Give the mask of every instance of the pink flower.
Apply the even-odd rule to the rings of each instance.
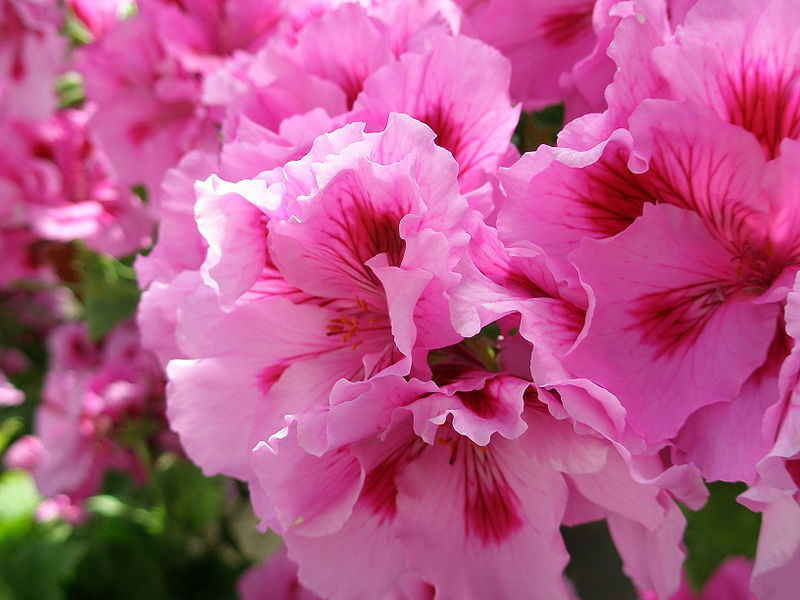
[[[23,469],[31,472],[38,467],[42,458],[44,450],[41,440],[33,435],[27,435],[18,439],[9,447],[4,456],[4,463],[7,468],[12,469],[14,468]]]
[[[788,295],[785,317],[787,334],[791,337],[792,348],[780,371],[779,388],[781,403],[771,411],[783,419],[773,446],[758,466],[758,477],[754,483],[740,498],[741,502],[753,510],[762,512],[762,521],[751,586],[758,597],[767,600],[780,600],[790,598],[800,563],[800,467],[800,397],[798,393],[798,377],[800,373],[800,347],[796,344],[800,336],[800,288],[797,279],[793,289]]]
[[[40,119],[49,117],[56,109],[55,80],[66,66],[67,41],[58,34],[62,16],[53,2],[32,2],[25,0],[3,0],[0,4],[0,111],[4,118]]]
[[[595,120],[578,120],[569,126],[563,141],[587,149],[543,148],[522,158],[502,179],[509,197],[497,220],[502,238],[511,244],[534,243],[544,248],[556,276],[574,287],[580,279],[589,294],[589,311],[583,333],[564,361],[570,374],[591,379],[619,398],[632,428],[652,443],[671,438],[710,479],[751,481],[756,464],[769,448],[779,422],[771,408],[778,404],[777,375],[786,352],[778,331],[780,306],[798,264],[792,172],[788,165],[797,159],[797,146],[791,139],[783,142],[780,159],[767,164],[762,142],[733,119],[724,124],[719,114],[693,103],[642,99],[624,120],[626,128],[598,138]],[[688,16],[703,14],[701,2]],[[618,93],[626,80],[615,82]]]
[[[6,378],[4,374],[0,370],[0,406],[11,406],[21,404],[24,399],[23,393],[11,384]]]
[[[211,3],[200,0],[190,0],[176,4],[154,0],[147,0],[146,5],[157,13],[158,34],[168,52],[176,58],[185,69],[202,73],[209,72],[237,50],[254,52],[261,48],[275,32],[284,16],[285,8],[280,0],[226,0]]]
[[[241,434],[263,419],[263,427],[281,428],[284,414],[324,401],[335,382],[341,378],[358,380],[380,372],[408,373],[416,349],[446,345],[458,337],[449,324],[435,317],[447,310],[446,289],[456,278],[451,271],[467,238],[462,228],[467,209],[456,182],[457,165],[449,155],[434,144],[432,131],[418,122],[396,114],[382,133],[367,134],[356,124],[318,138],[307,157],[253,180],[229,184],[213,177],[204,184],[197,207],[198,225],[209,246],[201,272],[204,279],[227,302],[237,302],[223,313],[212,302],[198,301],[190,309],[205,312],[204,323],[197,322],[188,306],[183,311],[187,329],[182,348],[192,361],[172,361],[168,371],[171,381],[169,417],[192,458],[209,472],[221,471],[247,479],[250,441]],[[233,393],[236,409],[224,422],[204,417]],[[222,453],[211,440],[229,440]],[[268,407],[260,399],[266,394],[275,399]],[[242,345],[242,335],[253,341]]]
[[[354,105],[367,79],[381,67],[394,62],[397,56],[415,49],[429,36],[449,33],[452,7],[448,0],[395,0],[362,6],[358,3],[343,2],[301,22],[291,39],[267,45],[252,57],[240,52],[206,80],[204,99],[208,104],[223,106],[226,114],[223,130],[230,139],[243,116],[277,133],[280,123],[290,117],[321,109],[330,117],[340,117],[339,126],[347,121],[364,119],[356,115],[345,115]],[[397,107],[383,105],[378,117],[384,120],[375,126],[383,128],[388,113]]]
[[[681,588],[673,595],[668,600],[756,600],[755,596],[751,593],[748,587],[751,571],[753,567],[750,561],[743,557],[737,556],[725,560],[714,572],[705,584],[700,592],[696,594],[691,589],[685,575],[681,583]],[[658,595],[651,590],[638,593],[641,600],[658,600]]]
[[[148,244],[151,225],[150,218],[140,200],[128,190],[122,189],[109,178],[109,168],[104,156],[87,138],[86,123],[93,111],[89,110],[64,110],[50,119],[32,124],[10,121],[4,128],[6,142],[0,168],[0,180],[8,197],[9,225],[30,228],[38,237],[55,241],[83,240],[93,249],[122,257]]]
[[[159,215],[159,233],[156,245],[148,255],[137,257],[136,267],[140,285],[145,289],[139,306],[138,317],[144,346],[156,353],[164,366],[172,358],[187,358],[178,346],[177,315],[182,311],[181,304],[192,302],[200,280],[199,270],[202,264],[208,247],[205,239],[199,232],[195,218],[195,181],[207,179],[214,172],[225,178],[236,179],[256,176],[260,172],[301,157],[309,150],[314,137],[332,127],[330,119],[315,111],[308,115],[288,118],[276,134],[250,121],[243,121],[234,139],[223,146],[219,157],[207,152],[193,152],[186,155],[175,169],[168,171],[162,183],[161,193],[154,197],[155,210]]]
[[[516,101],[521,101],[527,110],[538,109],[564,101],[568,119],[605,108],[603,92],[614,76],[614,64],[606,55],[621,13],[615,0],[561,0],[545,3],[529,0],[490,0],[486,1],[458,0],[464,12],[462,27],[463,33],[477,38],[498,49],[512,62],[511,96]]]
[[[80,49],[76,58],[78,70],[83,74],[87,98],[98,106],[89,124],[90,131],[108,156],[116,177],[124,185],[144,184],[151,190],[156,190],[164,171],[177,163],[183,153],[193,149],[211,149],[216,147],[215,131],[200,101],[200,83],[173,58],[167,55],[157,32],[155,11],[145,2],[138,16],[123,22],[93,43]],[[129,51],[132,46],[138,47],[137,53]]]
[[[281,547],[262,564],[251,568],[238,580],[237,587],[240,600],[320,600],[320,596],[310,591],[299,582],[297,574],[297,565],[287,557],[285,548]],[[381,596],[379,600],[433,600],[435,591],[430,585],[410,576],[397,583],[396,587]]]
[[[36,521],[44,522],[57,519],[61,519],[71,523],[78,523],[83,520],[86,516],[81,506],[73,502],[71,498],[63,494],[59,494],[51,498],[47,498],[42,501],[37,508],[35,514]]]
[[[749,580],[752,567],[751,561],[741,557],[733,557],[725,560],[714,572],[703,587],[700,593],[695,593],[691,591],[689,584],[684,576],[680,590],[668,600],[756,600],[756,596],[749,591]],[[648,600],[648,593],[641,594],[642,600]]]
[[[380,69],[364,82],[364,89],[354,105],[354,119],[367,121],[368,128],[383,128],[390,112],[405,113],[429,125],[437,135],[436,143],[450,152],[459,164],[459,180],[462,192],[471,192],[487,182],[489,176],[495,173],[501,161],[509,152],[510,139],[519,119],[519,107],[512,107],[507,93],[511,71],[509,63],[493,49],[468,38],[439,35],[428,38],[421,52],[407,52],[396,61]],[[473,65],[469,70],[458,67],[465,64]]]
[[[129,0],[65,0],[65,4],[72,10],[75,16],[86,28],[94,38],[98,38],[117,24],[126,8],[130,4]]]
[[[205,94],[206,103],[224,105],[227,115],[223,129],[230,138],[243,117],[278,133],[281,122],[292,116],[306,114],[315,109],[322,109],[330,118],[342,115],[350,109],[361,90],[365,79],[375,70],[393,59],[389,26],[370,16],[364,8],[348,3],[307,23],[298,31],[293,46],[270,45],[251,57],[239,55],[207,80]]]
[[[88,341],[83,325],[69,324],[55,331],[50,344],[51,360],[42,395],[43,401],[36,411],[35,434],[39,443],[25,442],[30,458],[20,462],[30,468],[39,489],[46,496],[65,495],[72,502],[79,502],[98,491],[106,469],[113,468],[130,471],[140,480],[144,475],[134,453],[119,436],[127,425],[138,420],[160,426],[163,408],[159,402],[162,383],[157,365],[139,346],[137,333],[129,322],[114,329],[99,346]],[[17,456],[22,454],[22,439],[12,448]]]
[[[335,388],[328,406],[292,418],[289,427],[255,448],[258,482],[274,512],[261,513],[266,525],[283,532],[290,556],[299,563],[300,582],[329,598],[376,598],[407,572],[433,584],[441,598],[480,598],[491,592],[514,598],[528,592],[550,598],[570,597],[560,574],[568,558],[557,529],[561,523],[574,524],[606,516],[630,572],[640,585],[657,587],[662,593],[677,589],[681,554],[679,544],[683,520],[677,508],[654,486],[634,482],[623,459],[605,441],[591,434],[579,435],[569,421],[552,418],[560,409],[546,391],[541,402],[529,388],[530,381],[480,370],[480,359],[462,346],[432,354],[433,377],[442,385],[390,376]],[[652,555],[644,558],[634,549],[645,543]]]
[[[321,600],[320,597],[304,588],[297,579],[297,566],[286,555],[285,549],[282,548],[272,555],[262,564],[251,568],[242,575],[237,584],[239,600]]]
[[[721,5],[709,0],[700,0],[688,13],[678,34],[663,47],[653,51],[654,59],[672,94],[676,99],[704,106],[716,112],[722,120],[746,129],[757,138],[768,159],[778,156],[782,139],[800,137],[800,84],[797,80],[796,72],[800,49],[797,33],[800,16],[791,4],[780,0],[769,0],[758,3],[736,0]]]

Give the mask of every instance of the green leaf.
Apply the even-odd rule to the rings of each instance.
[[[31,517],[39,503],[40,497],[33,481],[29,474],[25,471],[15,469],[0,473],[0,523],[25,518]]]
[[[123,518],[96,516],[80,530],[87,548],[84,558],[77,566],[75,579],[69,590],[69,597],[82,600],[140,600],[165,600],[170,597],[166,590],[166,580],[168,559],[156,538],[149,536],[138,525]]]
[[[0,425],[0,453],[2,453],[7,447],[15,436],[24,429],[24,424],[21,418],[17,417],[12,417],[10,418],[4,419]]]
[[[158,474],[159,483],[166,503],[168,526],[177,526],[199,533],[217,521],[222,514],[225,498],[224,479],[220,477],[205,477],[197,467],[187,461],[177,461],[168,465],[166,469]]]
[[[12,537],[5,536],[0,541],[0,589],[10,590],[10,600],[59,600],[63,598],[63,583],[73,575],[75,567],[83,554],[84,548],[78,543],[65,538],[63,524],[46,524],[37,526],[24,535]]]
[[[98,495],[90,498],[86,501],[85,506],[89,512],[101,515],[107,517],[114,517],[123,518],[131,522],[143,526],[148,532],[155,533],[160,532],[163,528],[163,511],[156,507],[152,510],[131,506],[127,504],[118,498],[110,495]]]
[[[685,567],[690,582],[695,589],[700,589],[711,574],[725,559],[732,556],[743,555],[750,558],[754,557],[760,523],[760,514],[752,512],[737,502],[736,497],[747,488],[745,484],[716,482],[709,485],[710,496],[706,505],[699,511],[694,512],[685,510],[687,525],[684,540],[688,552]]]
[[[139,293],[134,270],[129,266],[120,261],[108,256],[81,249],[76,266],[83,278],[79,291],[83,301],[88,331],[92,340],[98,340],[119,323],[133,314],[138,303]]]

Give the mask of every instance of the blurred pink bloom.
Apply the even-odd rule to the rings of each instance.
[[[206,81],[205,101],[212,105],[223,105],[227,116],[222,130],[230,140],[243,117],[277,133],[284,119],[320,108],[329,117],[336,117],[348,112],[363,86],[364,81],[373,71],[394,59],[389,34],[390,28],[357,5],[347,3],[308,22],[297,33],[293,45],[269,45],[253,56],[239,54]]]
[[[78,20],[88,31],[96,39],[112,28],[119,22],[124,10],[133,3],[133,0],[65,0],[65,5],[71,9]]]
[[[84,519],[86,515],[81,506],[77,504],[68,496],[64,494],[59,494],[53,497],[44,499],[37,508],[35,514],[36,521],[44,522],[57,519],[61,519],[71,523],[78,523]]]
[[[333,6],[302,22],[290,39],[267,45],[255,54],[238,53],[221,68],[207,78],[204,93],[204,101],[211,105],[223,107],[226,114],[223,131],[229,139],[243,117],[277,133],[282,120],[321,109],[330,118],[340,117],[338,125],[354,120],[363,120],[357,115],[347,114],[353,107],[367,79],[381,67],[395,61],[398,56],[418,49],[427,37],[452,32],[449,17],[454,10],[449,0],[391,0],[383,2],[333,2]],[[382,129],[389,111],[396,108],[384,104],[376,126]]]
[[[13,227],[0,226],[0,251],[5,259],[0,262],[0,285],[5,285],[15,280],[30,277],[38,276],[38,270],[29,247],[36,241],[36,237],[28,229],[17,226]]]
[[[83,47],[76,53],[76,66],[83,76],[87,99],[98,106],[89,123],[90,132],[108,157],[115,177],[124,186],[143,184],[152,192],[156,189],[165,171],[176,164],[183,154],[193,149],[211,149],[217,146],[215,130],[200,100],[201,83],[176,60],[167,54],[157,30],[157,12],[148,1],[140,7],[140,14],[123,22],[93,43]],[[129,51],[135,45],[137,52]]]
[[[76,323],[64,325],[53,333],[50,342],[51,363],[42,394],[43,402],[37,409],[34,431],[36,438],[22,438],[8,452],[20,465],[29,467],[42,494],[49,497],[64,495],[72,502],[79,502],[98,491],[106,469],[111,468],[130,471],[140,481],[144,475],[134,451],[119,437],[130,424],[139,421],[145,428],[155,427],[154,434],[162,426],[163,412],[162,381],[158,367],[153,358],[139,347],[136,330],[130,322],[120,325],[107,336],[101,346],[87,340],[85,326]]]
[[[0,371],[0,406],[11,406],[19,404],[24,400],[24,396],[22,392],[13,386],[6,378],[2,371]]]
[[[179,2],[167,2],[160,0],[144,0],[144,10],[153,10],[156,15],[157,33],[168,53],[176,58],[185,69],[192,72],[206,73],[220,65],[223,60],[238,50],[254,52],[260,49],[277,30],[284,15],[286,2],[281,0],[219,0],[212,2],[204,0],[183,0]]]
[[[24,469],[31,472],[38,467],[43,455],[44,449],[41,441],[38,437],[31,435],[27,435],[20,438],[9,447],[4,456],[4,463],[6,467],[10,469],[15,468]]]
[[[8,213],[3,227],[27,227],[39,238],[56,241],[82,240],[91,248],[118,256],[129,254],[147,245],[152,222],[140,200],[131,192],[115,184],[109,177],[109,167],[103,154],[92,144],[87,135],[86,124],[93,110],[63,110],[50,119],[31,124],[23,122],[6,122],[3,129],[6,144],[0,155],[0,183],[7,201],[3,211]]]
[[[0,4],[0,112],[3,118],[42,119],[51,115],[57,108],[55,85],[56,79],[66,67],[68,45],[66,39],[59,35],[62,16],[54,1],[2,0]]]

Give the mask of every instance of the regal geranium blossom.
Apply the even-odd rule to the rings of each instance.
[[[263,564],[250,568],[239,579],[237,585],[238,596],[240,600],[321,600],[319,596],[303,588],[297,579],[297,566],[287,558],[285,549],[281,548],[267,559]]]
[[[568,558],[559,534],[558,525],[609,517],[616,540],[638,585],[665,597],[678,587],[682,518],[676,506],[655,486],[634,482],[623,459],[601,437],[577,434],[571,421],[554,418],[553,414],[564,416],[558,402],[543,391],[539,399],[528,380],[485,371],[479,356],[465,346],[445,349],[432,355],[432,374],[441,385],[391,376],[374,378],[361,384],[338,384],[327,407],[296,416],[287,428],[255,448],[256,470],[262,494],[273,509],[260,513],[269,526],[283,532],[290,556],[299,563],[300,581],[323,596],[333,598],[376,598],[401,577],[416,576],[436,587],[436,598],[482,598],[490,594],[516,598],[529,594],[550,598],[570,598],[561,573]],[[634,549],[643,543],[649,548],[646,559]]]
[[[533,0],[457,0],[463,11],[462,31],[499,49],[512,63],[511,95],[514,100],[523,102],[526,109],[537,109],[564,101],[566,113],[569,119],[605,108],[603,92],[614,76],[614,63],[605,55],[621,16],[633,3],[620,3],[616,0],[562,0],[544,3]],[[663,8],[664,0],[656,0],[653,4]]]
[[[669,600],[759,600],[749,591],[749,582],[752,565],[750,560],[740,556],[727,559],[717,568],[705,584],[700,592],[694,594],[685,578],[682,583],[681,588],[675,595],[671,596]],[[655,596],[649,596],[645,594],[640,600],[658,600]]]
[[[174,58],[167,54],[156,28],[158,12],[148,3],[143,3],[138,15],[121,23],[94,42],[80,49],[76,57],[76,65],[84,79],[87,98],[98,106],[89,124],[90,131],[108,157],[118,181],[125,185],[145,185],[152,190],[156,189],[165,170],[175,165],[184,153],[193,149],[212,149],[217,146],[216,133],[205,108],[200,104],[201,83]]]
[[[574,524],[606,516],[629,573],[641,589],[654,589],[664,598],[678,587],[681,558],[679,543],[682,521],[678,510],[656,484],[667,467],[659,456],[639,457],[637,480],[611,444],[595,434],[580,435],[568,417],[570,410],[594,425],[588,405],[569,398],[569,407],[542,389],[538,399],[529,379],[531,346],[511,333],[513,355],[495,365],[515,369],[516,376],[488,372],[483,361],[494,362],[495,350],[478,340],[430,352],[428,370],[417,364],[417,373],[433,377],[433,381],[411,381],[386,373],[359,383],[337,382],[327,403],[306,406],[289,416],[290,426],[256,447],[252,488],[255,508],[267,525],[283,533],[292,558],[300,563],[300,582],[329,598],[373,598],[390,588],[397,579],[413,575],[434,585],[441,598],[481,598],[493,592],[510,598],[535,591],[545,597],[568,597],[560,572],[567,558],[558,534],[559,522]],[[534,250],[514,256],[505,253],[489,227],[472,232],[473,246],[458,268],[463,281],[450,292],[458,327],[472,332],[505,314],[522,311],[539,328],[537,342],[551,338],[562,318],[579,321],[566,327],[575,337],[580,329],[581,309],[557,298],[557,287]],[[686,501],[695,506],[704,496],[690,470],[677,470],[660,480],[681,489]],[[488,277],[473,276],[464,263],[488,272]],[[627,492],[611,497],[606,492],[622,485]],[[639,513],[621,499],[635,499]],[[606,408],[598,399],[593,410],[604,413]]]
[[[800,284],[795,280],[794,289],[788,294],[785,317],[787,333],[793,342],[791,352],[781,368],[779,383],[781,405],[773,410],[783,416],[782,424],[774,444],[765,458],[758,464],[758,479],[740,498],[741,502],[752,509],[763,513],[756,558],[753,570],[751,586],[759,599],[772,600],[787,600],[792,596],[795,585],[797,570],[800,565],[800,467],[800,386],[800,348],[797,343],[800,338]]]
[[[426,38],[424,50],[405,53],[397,61],[382,68],[364,82],[364,91],[358,97],[353,110],[355,120],[365,120],[370,128],[383,128],[390,112],[405,113],[429,125],[437,134],[436,143],[450,152],[459,164],[459,179],[463,193],[469,192],[486,183],[488,175],[495,173],[502,159],[511,152],[510,139],[519,118],[519,107],[512,107],[508,94],[511,66],[498,52],[482,43],[459,36],[433,35]],[[470,69],[458,68],[465,64],[472,65]]]
[[[752,148],[730,147],[716,159],[694,146],[682,163],[698,175],[703,165],[714,166],[714,175],[700,179],[707,196],[694,192],[688,198],[702,202],[694,211],[665,205],[646,206],[644,215],[618,236],[605,241],[584,241],[580,250],[570,255],[594,297],[595,306],[585,336],[567,361],[573,367],[613,390],[625,405],[633,427],[652,438],[674,436],[686,417],[703,406],[681,432],[678,442],[711,478],[751,480],[756,463],[771,443],[777,423],[774,417],[764,422],[765,410],[779,402],[776,373],[785,354],[780,330],[780,306],[797,265],[797,229],[793,217],[796,194],[796,175],[792,166],[799,156],[796,142],[784,143],[785,156],[764,170],[765,189],[754,188],[735,172],[724,175],[729,157],[760,155],[754,139],[742,137]],[[742,168],[742,175],[759,180],[757,166],[752,163]],[[724,439],[736,439],[737,453],[725,448]],[[617,369],[618,361],[627,362],[625,378]],[[717,139],[722,139],[722,125],[717,127]],[[715,188],[724,193],[713,200]],[[633,361],[642,368],[629,371]],[[617,332],[609,336],[609,326]]]
[[[281,23],[286,9],[282,0],[224,0],[212,2],[201,0],[191,0],[175,3],[158,0],[146,0],[146,4],[158,13],[158,32],[168,52],[177,58],[186,69],[202,73],[207,72],[216,67],[226,58],[238,50],[254,52],[261,48],[275,32]]]
[[[95,39],[114,27],[124,15],[134,4],[133,0],[65,0],[65,4],[73,13],[78,20]]]
[[[47,120],[31,124],[19,121],[5,123],[1,129],[6,143],[0,154],[0,175],[8,213],[3,227],[27,227],[39,238],[56,241],[82,240],[91,248],[118,256],[131,253],[147,245],[152,224],[151,219],[141,202],[133,193],[115,184],[108,175],[109,168],[104,157],[88,138],[85,125],[92,113],[92,109],[82,110],[64,110]]]
[[[727,3],[724,11],[718,11],[717,3],[700,1],[688,14],[685,22],[672,37],[663,8],[652,2],[638,2],[618,26],[608,54],[618,63],[614,84],[608,88],[609,109],[604,113],[570,123],[560,135],[558,148],[544,148],[523,158],[515,174],[504,180],[513,197],[527,197],[530,208],[543,217],[534,223],[536,241],[552,254],[562,255],[572,249],[583,236],[600,237],[616,234],[640,214],[642,202],[668,200],[669,187],[646,177],[633,177],[631,171],[638,173],[645,168],[631,152],[627,129],[636,136],[636,124],[628,121],[646,98],[667,98],[707,109],[721,119],[752,133],[765,150],[767,159],[776,156],[782,139],[794,136],[791,120],[794,113],[793,49],[798,43],[795,28],[778,25],[798,16],[780,2],[752,3],[743,2]],[[740,157],[754,168],[757,158]],[[651,157],[648,171],[654,171]]]
[[[4,118],[39,119],[48,117],[58,107],[54,88],[56,78],[66,67],[67,41],[58,34],[62,16],[54,2],[31,2],[23,0],[3,0],[0,4],[0,112]]]
[[[376,4],[372,9],[353,3],[345,3],[303,23],[290,44],[278,43],[269,45],[253,56],[238,54],[207,80],[204,98],[210,105],[224,105],[227,115],[223,130],[230,137],[243,116],[276,132],[283,119],[321,108],[331,117],[342,117],[340,125],[351,119],[343,116],[352,108],[366,80],[375,70],[395,60],[396,55],[406,51],[410,36],[422,36],[441,29],[437,2],[418,4],[412,0],[399,0]],[[392,107],[385,107],[381,115],[385,119]],[[403,15],[403,19],[392,19],[397,14]]]
[[[42,404],[36,409],[35,438],[23,438],[8,451],[14,466],[30,469],[41,493],[46,496],[65,495],[71,502],[78,503],[98,490],[105,472],[109,468],[130,471],[140,481],[144,474],[134,451],[120,438],[123,428],[138,420],[146,427],[155,426],[155,434],[163,427],[163,382],[157,365],[152,356],[141,349],[133,323],[123,323],[107,336],[102,345],[94,344],[88,339],[84,325],[71,322],[55,330],[49,340],[51,363],[42,394]]]
[[[283,416],[324,401],[335,382],[343,378],[356,380],[382,372],[408,373],[416,351],[446,345],[459,338],[450,325],[436,316],[447,310],[446,290],[458,279],[451,271],[468,239],[463,228],[468,206],[458,192],[457,165],[449,154],[435,145],[431,129],[407,117],[394,115],[383,132],[366,135],[357,123],[318,138],[308,156],[253,180],[229,184],[212,177],[200,189],[197,211],[199,228],[209,245],[201,276],[227,302],[237,302],[223,313],[214,302],[199,301],[182,309],[183,352],[194,360],[171,362],[168,370],[171,381],[169,417],[189,453],[208,472],[223,472],[248,479],[251,440],[241,434],[259,426],[258,435],[281,428]],[[229,419],[209,421],[205,416],[225,403]],[[217,452],[211,439],[227,439],[225,452]],[[246,335],[253,343],[241,345],[239,336]],[[235,398],[235,414],[227,399]],[[194,316],[203,313],[202,323]]]
[[[559,275],[570,279],[568,263],[574,263],[591,298],[590,315],[579,345],[565,359],[569,369],[602,385],[620,398],[633,428],[652,442],[676,436],[688,417],[706,405],[683,430],[677,442],[710,478],[751,480],[756,462],[770,445],[776,422],[761,424],[765,409],[777,402],[777,370],[782,359],[781,339],[776,337],[780,307],[789,274],[797,269],[796,224],[791,216],[794,199],[790,165],[797,149],[790,140],[783,147],[792,155],[769,167],[756,139],[742,128],[720,122],[714,113],[672,102],[647,100],[632,113],[628,131],[620,131],[592,151],[571,153],[545,149],[522,160],[507,176],[509,199],[497,223],[508,241],[528,240],[540,244],[553,256]],[[525,211],[542,207],[541,220],[524,219]],[[736,438],[738,453],[731,454],[720,440]],[[738,432],[742,427],[752,432],[743,445]],[[537,186],[544,194],[530,194]]]
[[[136,266],[139,283],[145,290],[141,299],[138,314],[144,346],[154,351],[164,365],[173,358],[187,358],[178,346],[177,317],[184,302],[191,302],[200,282],[200,269],[208,248],[205,238],[199,232],[195,218],[195,181],[202,181],[214,174],[233,180],[257,176],[261,172],[300,158],[308,152],[315,137],[334,127],[331,121],[321,110],[301,116],[290,117],[280,124],[277,134],[245,118],[241,123],[235,137],[223,146],[219,155],[200,151],[187,154],[176,167],[165,174],[160,193],[152,199],[159,218],[159,233],[157,243],[148,255],[137,257]]]
[[[793,109],[792,59],[797,37],[792,28],[782,28],[792,10],[777,1],[762,4],[730,3],[721,12],[713,2],[700,2],[686,14],[685,23],[671,40],[657,18],[622,21],[610,53],[621,68],[608,95],[609,111],[601,116],[572,123],[562,135],[560,148],[544,148],[526,156],[503,179],[509,198],[497,221],[504,239],[512,243],[528,240],[545,248],[558,277],[576,283],[571,264],[575,264],[591,296],[590,315],[581,341],[566,361],[572,373],[587,376],[619,396],[633,427],[652,441],[672,437],[709,478],[753,480],[756,464],[772,443],[779,420],[778,370],[787,352],[779,323],[780,304],[797,261],[794,179],[791,166],[797,155],[791,124]],[[680,104],[642,100],[649,95],[679,99]],[[766,161],[784,151],[790,153],[771,166]]]
[[[296,563],[292,562],[287,556],[285,547],[281,547],[262,564],[251,568],[240,577],[237,586],[240,600],[321,600],[320,596],[308,590],[298,580]],[[433,600],[435,590],[428,584],[413,578],[407,578],[379,598],[382,600]]]
[[[609,108],[602,114],[588,115],[559,134],[559,147],[584,150],[606,141],[617,127],[627,127],[627,119],[641,101],[647,98],[666,98],[701,106],[715,113],[722,120],[750,131],[760,142],[768,158],[775,158],[783,138],[797,138],[798,130],[794,116],[797,112],[798,93],[795,74],[798,44],[796,30],[791,24],[798,18],[791,4],[779,1],[752,3],[741,1],[726,3],[723,11],[714,0],[681,0],[665,3],[660,0],[638,0],[633,2],[618,3],[612,10],[621,20],[608,47],[608,55],[616,65],[613,83],[604,91]]]
[[[770,158],[777,157],[782,139],[800,137],[800,82],[797,77],[800,66],[800,16],[793,2],[785,0],[768,0],[756,3],[745,0],[735,0],[722,4],[709,0],[701,0],[687,13],[684,24],[670,42],[653,52],[654,59],[674,98],[695,103],[712,109],[724,120],[748,130],[759,140],[766,155]]]

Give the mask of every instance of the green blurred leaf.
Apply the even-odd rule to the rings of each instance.
[[[695,589],[700,589],[711,574],[726,558],[739,555],[754,558],[760,522],[760,514],[752,512],[737,502],[736,497],[746,489],[746,484],[717,482],[709,485],[710,496],[706,505],[701,510],[696,512],[685,510],[687,525],[684,540],[688,552],[685,567],[690,582]]]
[[[62,524],[39,524],[23,535],[0,538],[0,579],[4,582],[0,587],[10,591],[10,600],[59,600],[64,597],[62,589],[64,584],[74,573],[75,566],[81,558],[84,549],[81,545],[66,538]]]
[[[219,519],[222,514],[225,498],[224,479],[220,477],[205,477],[199,469],[188,461],[174,461],[157,475],[166,504],[169,526],[178,526],[199,533]]]
[[[68,591],[68,597],[78,600],[141,600],[165,600],[170,597],[167,591],[165,576],[168,566],[168,557],[159,544],[157,538],[148,535],[138,525],[123,518],[98,516],[92,519],[80,532],[86,545],[86,554],[77,566],[75,579]]]
[[[71,526],[61,522],[35,523],[34,514],[40,500],[40,496],[29,474],[18,469],[0,473],[0,592],[4,600],[59,600],[63,598],[62,585],[72,574],[75,566],[83,551],[81,545],[70,540]]]
[[[98,254],[82,249],[78,257],[76,266],[83,279],[80,289],[80,295],[83,301],[88,331],[91,338],[96,341],[134,312],[139,298],[139,292],[133,268],[111,257]]]
[[[127,504],[118,498],[110,495],[98,495],[88,499],[85,504],[87,511],[108,517],[119,517],[140,525],[144,527],[148,532],[157,533],[163,529],[164,512],[157,507],[151,510],[132,506]]]
[[[24,423],[20,417],[12,417],[10,418],[4,419],[0,425],[0,454],[5,450],[15,436],[24,429]]]
[[[27,472],[16,469],[0,473],[0,523],[25,518],[31,517],[39,503],[40,497],[31,477]]]

